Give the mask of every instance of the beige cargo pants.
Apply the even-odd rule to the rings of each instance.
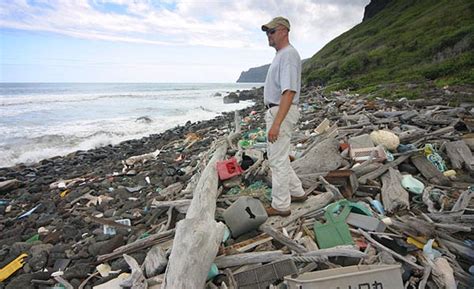
[[[267,154],[272,175],[272,208],[283,211],[290,209],[291,200],[291,196],[301,196],[305,195],[301,182],[292,168],[289,159],[291,135],[299,118],[299,113],[297,105],[292,105],[287,115],[281,125],[279,135],[276,141],[273,143],[268,142],[267,149]],[[266,110],[265,117],[267,134],[272,125],[279,108],[280,107],[276,106]]]

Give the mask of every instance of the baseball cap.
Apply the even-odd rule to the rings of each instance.
[[[272,19],[269,23],[262,25],[261,29],[263,30],[261,31],[267,31],[267,30],[276,28],[279,25],[281,25],[285,27],[289,30],[290,30],[290,24],[288,20],[288,19],[285,18],[280,16],[281,17],[276,17]]]

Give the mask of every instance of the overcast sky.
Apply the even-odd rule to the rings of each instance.
[[[219,0],[200,1],[188,0],[179,1],[169,0],[160,1],[152,0],[0,0],[0,59],[1,65],[0,82],[235,82],[241,71],[271,62],[275,52],[268,44],[265,35],[259,27],[276,16],[288,17],[291,24],[290,41],[300,53],[302,58],[309,58],[331,40],[361,22],[365,7],[371,0],[239,0],[235,1]]]

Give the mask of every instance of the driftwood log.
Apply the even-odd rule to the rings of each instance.
[[[474,169],[472,168],[473,162],[473,156],[471,151],[467,145],[463,140],[459,140],[461,141],[450,142],[446,144],[446,151],[451,163],[452,167],[455,169],[461,169],[464,167],[471,172]]]
[[[338,141],[332,138],[327,139],[319,143],[313,148],[305,155],[299,159],[292,162],[292,166],[297,175],[312,174],[310,173],[328,172],[335,169],[339,168],[342,162],[342,158],[338,150]]]
[[[165,251],[158,245],[156,245],[148,252],[143,263],[142,267],[144,270],[147,277],[152,277],[157,275],[163,272],[165,269],[168,262]]]
[[[251,264],[262,263],[266,263],[281,259],[289,255],[285,255],[282,251],[263,251],[265,252],[260,252],[244,253],[227,256],[220,256],[216,258],[214,262],[218,268],[226,268],[235,266],[239,266]]]
[[[383,174],[390,168],[391,168],[400,164],[404,161],[409,158],[411,154],[409,153],[410,154],[403,155],[398,158],[395,160],[386,164],[385,164],[371,172],[364,175],[358,178],[359,183],[362,184],[366,184],[368,180],[372,180],[377,178]]]
[[[384,251],[388,252],[396,258],[403,261],[411,266],[416,269],[419,270],[423,271],[424,269],[425,268],[415,263],[409,259],[405,257],[386,247],[375,240],[367,233],[361,229],[358,229],[358,232],[364,236],[364,238],[377,248]]]
[[[382,199],[385,210],[389,212],[394,212],[398,208],[409,208],[410,205],[408,192],[401,186],[401,175],[399,171],[389,167],[389,171],[382,176],[382,184],[383,182],[382,191]]]
[[[321,262],[326,262],[328,257],[333,257],[340,256],[356,258],[366,258],[368,255],[348,246],[340,246],[338,247],[306,252],[299,254],[292,255],[283,253],[283,251],[270,251],[260,252],[244,253],[226,256],[220,256],[215,259],[215,263],[218,268],[225,268],[260,263],[266,263],[290,258],[296,261],[303,260],[306,258],[310,258],[314,260],[318,260]]]
[[[297,204],[292,204],[292,214],[288,217],[283,218],[278,216],[274,217],[268,218],[265,224],[272,226],[274,228],[278,228],[286,226],[292,223],[303,216],[307,214],[318,210],[324,207],[330,203],[334,200],[334,194],[330,192],[326,192],[328,193],[323,193],[316,196],[310,196],[306,202]]]
[[[15,179],[11,180],[3,181],[0,182],[0,194],[9,192],[17,188],[21,185],[21,182]]]
[[[456,202],[453,206],[451,211],[453,212],[458,211],[463,211],[468,207],[471,200],[474,195],[474,190],[469,190],[464,191],[458,198]]]
[[[106,260],[116,258],[120,256],[125,253],[128,253],[143,249],[154,245],[160,242],[164,239],[170,238],[174,233],[176,229],[172,229],[167,231],[161,232],[136,241],[132,243],[116,248],[112,253],[97,256],[97,262],[102,262]]]
[[[129,266],[131,270],[131,273],[129,277],[120,283],[120,285],[124,287],[128,287],[132,289],[146,289],[148,288],[148,284],[142,270],[139,265],[137,261],[132,257],[125,254],[123,256],[125,260]]]
[[[217,255],[218,249],[223,237],[225,226],[221,223],[215,222],[215,217],[216,203],[218,191],[218,178],[216,164],[225,157],[227,151],[228,145],[227,139],[220,139],[217,144],[216,149],[211,159],[202,173],[194,192],[193,198],[190,205],[185,218],[177,223],[175,236],[171,253],[165,275],[165,279],[162,288],[204,288],[207,275],[212,263]]]
[[[270,226],[264,224],[259,227],[259,230],[267,234],[280,243],[287,246],[288,248],[297,253],[303,253],[308,251],[305,247],[297,243],[293,240],[292,239],[287,237]]]

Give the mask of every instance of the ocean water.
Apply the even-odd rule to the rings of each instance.
[[[236,104],[223,104],[223,98],[228,92],[261,86],[261,84],[244,83],[209,84],[125,83],[0,83],[0,167],[6,167],[21,163],[32,163],[53,156],[64,155],[77,150],[84,150],[121,142],[125,140],[134,139],[161,132],[186,122],[211,119],[224,112],[236,110],[252,105],[253,101],[247,101]],[[151,122],[143,121],[143,117],[150,118]],[[219,98],[215,93],[222,93]]]

